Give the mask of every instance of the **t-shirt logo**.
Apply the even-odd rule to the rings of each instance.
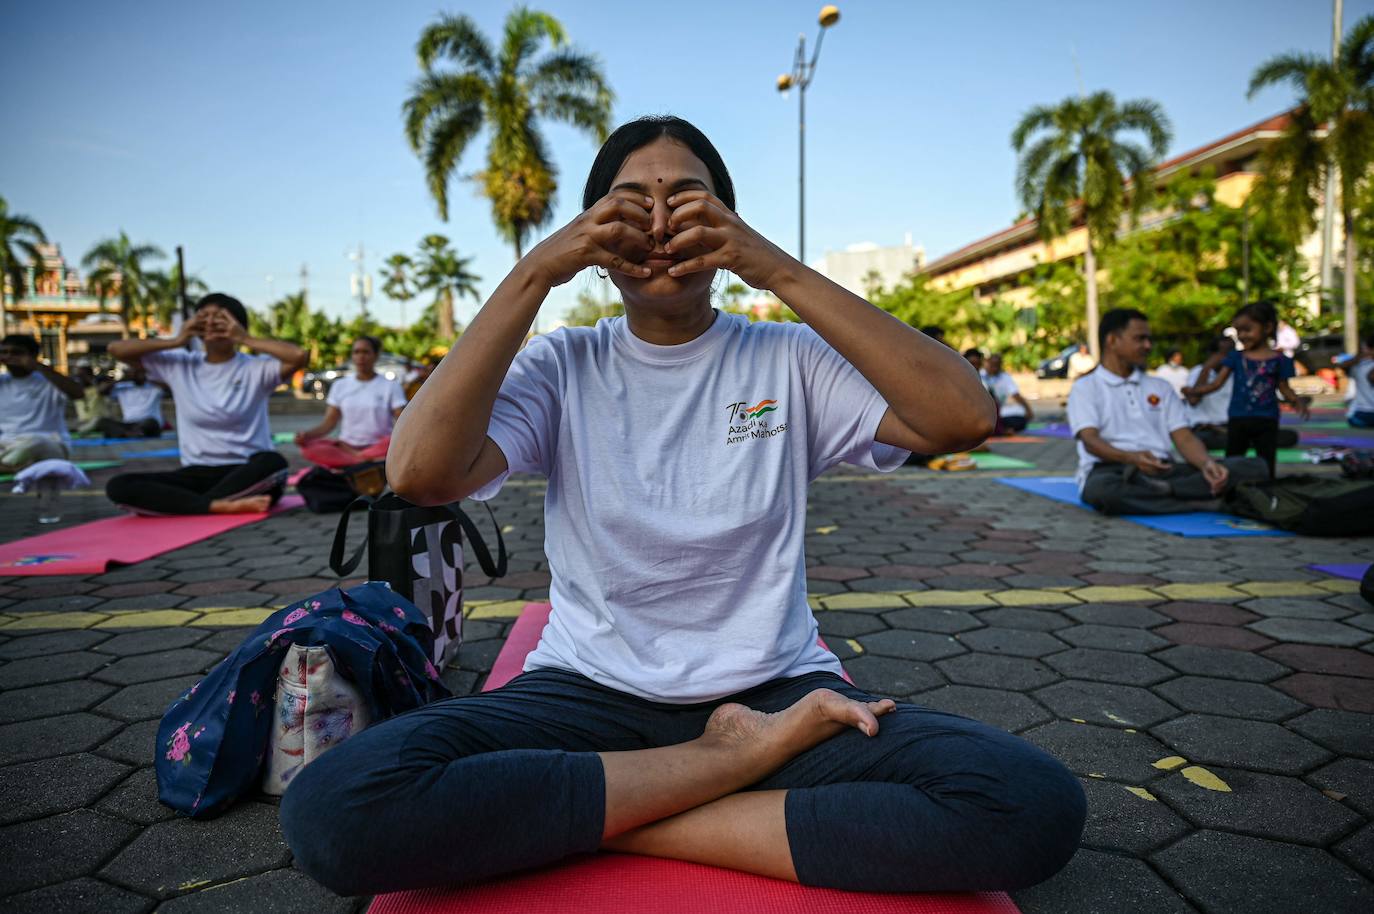
[[[1157,394],[1151,393],[1147,398],[1147,403],[1153,408],[1157,408],[1161,402],[1161,397]]]
[[[728,404],[726,408],[729,413],[728,430],[726,444],[731,445],[752,439],[773,437],[786,431],[787,427],[786,423],[774,425],[773,420],[777,418],[769,416],[781,408],[778,400],[765,398],[751,405],[750,401],[740,401]]]

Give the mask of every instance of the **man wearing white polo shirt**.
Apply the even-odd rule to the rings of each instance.
[[[1161,514],[1220,509],[1219,499],[1238,482],[1268,479],[1267,465],[1254,458],[1212,459],[1201,441],[1192,433],[1184,404],[1167,381],[1144,373],[1151,346],[1150,326],[1144,313],[1131,309],[1114,309],[1103,315],[1099,327],[1101,365],[1073,383],[1068,403],[1068,421],[1077,441],[1079,464],[1077,479],[1082,500],[1105,514]],[[1174,460],[1173,449],[1183,456],[1183,464]]]

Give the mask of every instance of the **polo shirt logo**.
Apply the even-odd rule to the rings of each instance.
[[[1158,408],[1161,402],[1161,397],[1157,394],[1152,394],[1147,395],[1147,403],[1153,408]]]
[[[775,399],[765,398],[753,404],[746,400],[728,404],[726,408],[729,413],[727,438],[725,442],[727,446],[758,438],[771,438],[786,431],[787,427],[786,423],[774,425],[768,415],[780,409],[780,403]]]

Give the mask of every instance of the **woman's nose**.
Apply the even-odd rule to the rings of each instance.
[[[666,241],[671,237],[668,226],[668,222],[671,211],[663,200],[656,200],[651,213],[652,226],[650,233],[657,247],[661,248]]]

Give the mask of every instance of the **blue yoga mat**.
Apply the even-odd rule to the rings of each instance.
[[[177,447],[166,448],[143,451],[128,451],[120,452],[119,456],[127,459],[150,458],[169,458],[179,457],[180,453]]]
[[[132,442],[141,441],[168,440],[175,440],[176,435],[163,435],[156,438],[135,437],[131,438],[73,438],[70,443],[74,447],[124,446],[126,446]]]
[[[1074,435],[1068,424],[1052,423],[1042,426],[1027,428],[1024,434],[1030,436],[1048,437],[1069,440],[1074,440]]]
[[[1313,570],[1334,576],[1354,580],[1362,580],[1370,567],[1370,563],[1335,563],[1333,564],[1315,564],[1307,566]]]
[[[1121,515],[1120,518],[1156,530],[1186,537],[1246,536],[1293,536],[1289,532],[1276,529],[1252,520],[1214,512],[1193,512],[1184,514],[1156,515]],[[996,482],[1086,510],[1094,510],[1079,498],[1075,479],[1071,477],[997,477]]]

